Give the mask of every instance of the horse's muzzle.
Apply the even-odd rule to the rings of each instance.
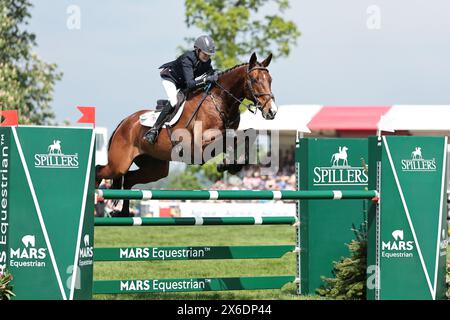
[[[262,115],[264,119],[268,120],[272,120],[274,119],[278,109],[275,103],[272,100],[271,104],[271,108],[270,109],[266,111],[267,110],[262,110]]]
[[[273,120],[275,118],[275,114],[270,110],[267,112],[263,113],[263,118],[267,120]]]

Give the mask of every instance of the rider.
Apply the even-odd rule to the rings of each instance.
[[[160,73],[162,79],[162,83],[168,97],[170,105],[165,107],[161,112],[153,127],[144,135],[144,139],[153,144],[156,140],[160,129],[162,126],[167,115],[171,113],[178,101],[177,96],[179,90],[183,90],[190,91],[196,88],[200,85],[217,81],[218,75],[214,71],[211,65],[211,58],[215,53],[215,45],[213,39],[207,35],[202,35],[195,40],[194,46],[194,50],[186,52],[175,60],[162,65],[159,69],[163,69]],[[196,80],[197,76],[201,78]]]

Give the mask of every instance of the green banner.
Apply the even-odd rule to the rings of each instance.
[[[286,284],[295,281],[295,276],[260,276],[258,277],[244,277],[222,278],[207,278],[153,279],[125,280],[98,280],[94,282],[94,294],[100,294],[115,293],[119,294],[124,293],[143,293],[184,292],[207,291],[245,290],[280,289]]]
[[[369,223],[368,274],[368,298],[380,300],[393,299],[419,299],[424,300],[445,298],[445,271],[447,240],[447,227],[446,223],[447,207],[446,196],[447,184],[446,173],[447,139],[443,137],[410,137],[388,136],[381,139],[371,138],[371,147],[370,152],[371,168],[379,168],[379,173],[371,169],[371,188],[376,188],[380,193],[380,206],[371,210]]]
[[[278,258],[282,257],[286,253],[294,251],[295,245],[261,245],[259,246],[205,246],[183,247],[125,247],[103,248],[94,248],[95,261],[138,261],[167,260],[196,260],[219,259],[257,259]]]
[[[334,201],[300,200],[299,210],[300,230],[299,234],[300,252],[298,266],[298,271],[300,278],[299,294],[315,294],[315,290],[324,284],[321,276],[332,277],[333,262],[350,253],[346,244],[356,237],[352,228],[358,228],[364,220],[364,213],[367,208],[366,200],[348,200]],[[338,190],[344,192],[365,192],[368,182],[367,163],[368,143],[366,139],[308,138],[301,140],[296,152],[296,157],[299,186],[299,190],[310,190],[314,192],[330,192],[330,190]]]
[[[2,150],[2,222],[7,221],[7,231],[2,233],[2,256],[7,257],[2,262],[2,268],[6,268],[14,275],[13,290],[17,299],[89,299],[92,295],[93,246],[94,160],[93,150],[94,136],[92,129],[35,127],[0,128],[0,142]]]

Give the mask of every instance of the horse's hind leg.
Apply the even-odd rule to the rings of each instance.
[[[139,184],[143,184],[156,181],[167,176],[169,171],[169,161],[155,159],[150,156],[146,155],[139,155],[134,161],[139,168],[138,170],[130,171],[127,172],[124,177],[124,183],[123,185],[124,189],[131,189],[134,185]],[[122,211],[122,216],[129,216],[129,200],[124,200]]]
[[[99,182],[104,179],[116,179],[121,177],[125,175],[132,163],[133,158],[136,157],[134,148],[129,147],[120,152],[123,154],[109,151],[108,156],[108,164],[104,166],[96,166],[96,181]]]
[[[113,136],[113,140],[108,151],[108,164],[104,166],[96,166],[96,183],[99,184],[104,179],[113,179],[113,185],[110,187],[113,189],[122,189],[122,182],[123,178],[131,165],[133,160],[138,152],[137,148],[133,147],[131,144],[127,144],[123,143],[124,139],[120,139],[114,140],[119,136],[118,132]],[[114,205],[118,205],[116,204],[120,201],[114,201]],[[122,213],[117,216],[121,216],[124,211],[122,208]],[[125,200],[124,205],[125,207]]]

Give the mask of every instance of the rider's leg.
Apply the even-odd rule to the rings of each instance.
[[[167,95],[169,101],[173,108],[176,104],[177,102],[177,95],[179,90],[173,82],[163,79],[162,82],[162,84],[164,88]]]
[[[160,130],[164,123],[165,119],[170,113],[175,106],[177,102],[177,98],[178,90],[173,82],[167,80],[163,80],[162,83],[168,97],[170,105],[163,108],[155,123],[151,129],[144,135],[144,139],[151,143],[155,143]]]

